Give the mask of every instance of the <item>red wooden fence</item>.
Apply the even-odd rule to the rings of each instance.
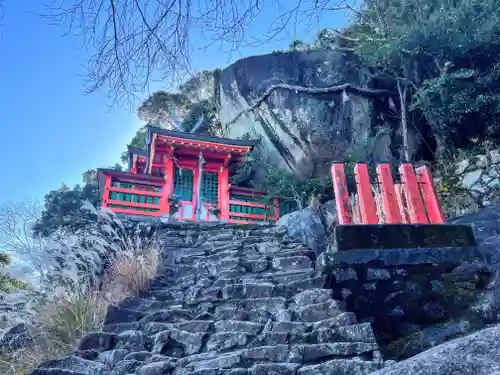
[[[172,195],[172,189],[163,178],[140,174],[104,170],[100,170],[103,177],[102,188],[101,207],[106,207],[117,213],[157,217],[170,214],[169,199]],[[221,194],[220,188],[218,197],[220,214],[218,219],[208,212],[208,207],[215,207],[215,204],[203,204],[201,221],[213,221],[224,220],[228,223],[235,223],[242,224],[262,222],[275,222],[282,216],[295,210],[295,205],[293,201],[282,197],[268,198],[266,193],[236,186],[228,186],[227,199],[220,199],[226,194]],[[174,216],[180,221],[196,221],[194,212],[185,215],[182,205]],[[193,211],[193,203],[189,209]]]
[[[369,176],[367,165],[360,163],[355,166],[354,171],[356,183],[357,197],[355,207],[351,204],[345,176],[344,165],[336,162],[331,169],[339,224],[354,224],[353,213],[360,215],[359,221],[363,224],[376,224],[380,223],[393,224],[402,224],[406,223],[415,224],[443,224],[445,219],[432,183],[432,178],[429,168],[424,165],[415,169],[411,163],[402,163],[399,168],[401,183],[395,185],[389,164],[379,164],[376,169],[378,189],[374,189]],[[373,195],[373,190],[377,191],[377,197]]]

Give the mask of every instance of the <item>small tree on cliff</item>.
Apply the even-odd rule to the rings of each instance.
[[[497,83],[500,72],[499,46],[500,27],[498,20],[500,16],[500,2],[496,0],[481,1],[477,0],[407,0],[367,0],[358,8],[351,7],[346,0],[342,6],[354,15],[356,21],[350,28],[337,32],[362,59],[375,70],[374,75],[378,82],[393,82],[397,89],[399,106],[398,113],[400,119],[403,138],[403,155],[409,160],[408,125],[416,126],[410,120],[409,114],[412,110],[417,117],[423,116],[432,129],[437,144],[436,150],[439,157],[453,144],[463,144],[459,135],[471,137],[479,133],[490,134],[499,132],[497,124],[500,117],[500,97]],[[470,123],[477,124],[471,130]],[[455,142],[451,142],[451,137],[455,137]]]

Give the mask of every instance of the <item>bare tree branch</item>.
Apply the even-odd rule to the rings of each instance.
[[[217,45],[222,52],[228,52],[228,60],[243,47],[258,47],[292,32],[297,25],[315,26],[320,16],[335,9],[355,10],[354,6],[347,2],[356,0],[297,0],[293,2],[278,0],[268,3],[256,0],[65,0],[51,0],[43,17],[57,25],[66,27],[67,32],[80,36],[92,53],[87,65],[87,93],[107,89],[114,102],[133,101],[141,94],[149,91],[150,83],[160,79],[165,89],[171,89],[192,72],[191,59],[195,48],[204,49]],[[258,23],[260,15],[276,10],[279,16],[264,28]],[[260,27],[258,37],[248,32],[256,26]]]
[[[7,203],[0,206],[0,246],[6,250],[14,252],[18,254],[25,255],[31,251],[33,245],[32,234],[32,227],[39,215],[41,208],[36,201],[28,200],[23,202],[13,203]]]
[[[271,85],[250,107],[240,112],[230,121],[225,126],[229,126],[238,120],[241,116],[254,110],[260,106],[264,100],[265,100],[271,95],[274,90],[283,89],[310,94],[328,94],[342,92],[344,91],[357,93],[366,96],[371,96],[390,95],[395,93],[389,90],[377,89],[361,88],[349,83],[323,88],[298,86],[281,83],[283,84],[279,84]]]

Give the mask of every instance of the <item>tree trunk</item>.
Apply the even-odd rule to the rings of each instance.
[[[446,150],[446,147],[448,143],[447,141],[447,137],[445,135],[434,132],[434,137],[436,144],[435,158],[438,160],[441,160],[445,154]]]
[[[397,79],[397,86],[400,103],[401,119],[401,126],[403,141],[403,155],[406,162],[410,160],[409,150],[408,135],[407,112],[407,106],[406,102],[407,94],[407,86],[402,83],[400,79]]]

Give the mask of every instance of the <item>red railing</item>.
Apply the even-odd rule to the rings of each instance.
[[[406,163],[401,164],[399,168],[401,183],[395,184],[393,180],[390,165],[385,163],[379,164],[376,169],[378,188],[371,184],[367,164],[357,164],[354,169],[356,185],[356,194],[350,198],[345,176],[344,165],[339,163],[334,163],[331,170],[338,215],[339,224],[351,224],[355,223],[368,224],[377,224],[381,223],[392,224],[410,223],[415,224],[443,224],[445,219],[432,183],[432,178],[429,168],[423,165],[415,169],[412,164]]]
[[[271,199],[267,198],[265,193],[260,191],[235,186],[231,186],[229,193],[229,206],[227,222],[232,223],[244,223],[267,222],[276,222],[280,216],[280,207],[278,198]]]
[[[159,216],[163,214],[167,204],[167,200],[164,191],[164,183],[163,179],[144,175],[116,172],[104,173],[105,178],[104,187],[101,200],[101,207],[108,207],[114,212],[128,214],[150,216]]]
[[[107,207],[118,213],[149,216],[170,215],[170,204],[164,179],[141,174],[104,170],[100,172],[103,177],[103,188],[101,202],[101,207]],[[211,208],[215,208],[215,204],[203,203],[201,221],[212,221],[223,220],[229,223],[235,223],[276,222],[281,216],[294,210],[294,204],[288,200],[280,198],[269,199],[264,192],[235,186],[230,186],[227,199],[219,199],[228,203],[225,209],[219,206],[220,212],[219,219],[210,213]],[[193,202],[179,202],[183,203],[174,217],[182,221],[192,221],[196,220],[194,213],[186,214],[185,206],[190,205],[191,211],[195,208]]]

